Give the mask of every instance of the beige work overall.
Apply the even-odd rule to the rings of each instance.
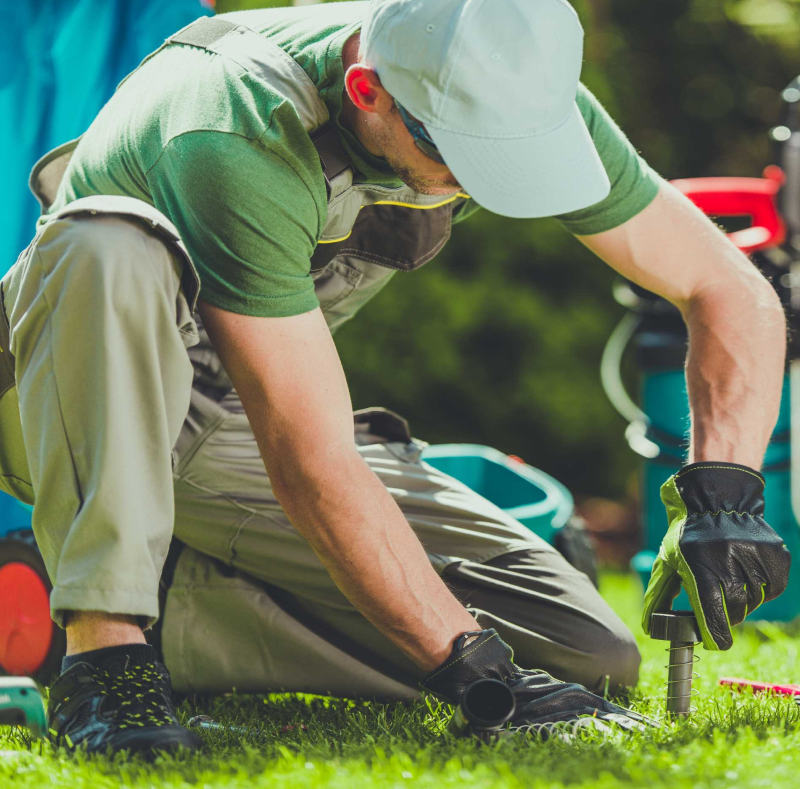
[[[33,529],[53,583],[51,605],[56,622],[69,610],[98,610],[143,616],[151,625],[159,618],[159,583],[162,579],[161,645],[177,689],[199,692],[288,690],[392,698],[413,698],[420,672],[352,607],[285,515],[274,496],[252,432],[237,395],[194,312],[200,282],[172,223],[151,206],[134,198],[97,196],[75,201],[47,220],[2,283],[0,322],[0,488],[26,502],[34,503]],[[393,495],[439,572],[484,627],[496,627],[515,650],[517,662],[595,687],[636,682],[639,658],[632,636],[583,575],[571,567],[554,549],[471,489],[420,461],[422,442],[412,439],[402,421],[380,410],[357,415],[355,438],[360,453]],[[332,332],[350,318],[399,271],[412,271],[432,259],[448,239],[453,210],[468,197],[434,198],[411,191],[357,184],[312,81],[288,54],[253,31],[222,19],[203,19],[175,35],[164,46],[198,46],[235,61],[291,99],[320,153],[329,193],[329,218],[311,264],[317,295]],[[77,141],[46,156],[34,171],[31,186],[48,209]],[[147,60],[128,79],[147,79]],[[174,546],[164,579],[160,577],[172,538]]]

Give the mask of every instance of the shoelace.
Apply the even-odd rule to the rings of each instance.
[[[94,676],[95,680],[104,687],[103,695],[113,698],[117,703],[113,712],[115,725],[121,729],[136,727],[173,725],[174,721],[170,711],[165,705],[165,697],[167,693],[162,675],[154,666],[140,665],[128,665],[125,669],[112,676],[107,671],[95,671]]]

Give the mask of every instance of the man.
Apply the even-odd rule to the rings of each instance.
[[[174,568],[163,628],[164,655],[184,687],[309,690],[409,697],[416,683],[452,702],[477,678],[499,677],[515,692],[517,728],[592,715],[636,727],[639,719],[585,690],[634,684],[639,660],[631,637],[583,576],[540,540],[481,498],[419,462],[419,448],[397,418],[376,410],[353,419],[347,388],[330,333],[387,283],[395,271],[416,269],[442,248],[452,225],[479,205],[513,217],[556,216],[618,271],[679,305],[689,324],[694,463],[678,475],[669,498],[675,533],[660,569],[652,609],[668,607],[677,577],[702,580],[702,600],[693,597],[707,647],[729,647],[729,623],[741,621],[752,598],[769,599],[785,586],[789,560],[778,538],[761,519],[758,466],[777,413],[784,349],[784,318],[772,289],[711,223],[647,168],[579,80],[582,32],[574,10],[561,0],[375,0],[289,11],[246,12],[202,21],[178,33],[124,82],[79,143],[47,156],[31,177],[45,210],[37,237],[2,284],[15,364],[0,415],[5,447],[1,462],[6,489],[36,504],[33,527],[53,581],[52,614],[67,630],[68,654],[50,699],[51,732],[70,746],[148,749],[197,745],[174,717],[167,674],[142,634],[158,617],[157,583],[173,532],[187,546]]]

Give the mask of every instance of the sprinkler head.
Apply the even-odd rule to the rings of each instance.
[[[655,640],[691,642],[693,644],[701,641],[696,618],[693,611],[674,611],[666,613],[656,613],[652,615],[650,635]]]
[[[672,611],[674,612],[652,614],[650,630],[651,638],[670,642],[669,655],[666,707],[668,714],[675,716],[688,716],[691,711],[692,683],[694,675],[693,668],[696,659],[694,655],[694,645],[701,641],[695,616],[692,611]]]

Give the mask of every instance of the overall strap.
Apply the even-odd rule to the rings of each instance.
[[[47,153],[36,162],[29,177],[29,188],[39,202],[42,214],[47,213],[55,200],[57,192],[72,155],[80,140],[78,138],[62,144]]]
[[[2,281],[0,281],[0,399],[10,389],[15,385],[15,360],[10,350],[10,329],[4,303],[5,295]]]
[[[189,45],[225,56],[258,78],[277,89],[292,102],[319,155],[330,195],[337,191],[332,185],[333,180],[352,168],[350,160],[340,143],[337,132],[330,120],[330,115],[313,82],[300,65],[280,47],[250,28],[219,17],[202,17],[172,36],[166,43]]]

